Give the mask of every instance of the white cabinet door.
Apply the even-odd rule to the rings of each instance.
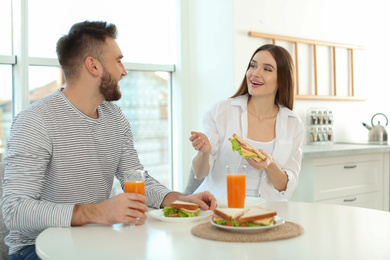
[[[303,159],[302,164],[302,170],[300,174],[298,186],[289,201],[302,201],[327,203],[356,206],[384,210],[389,210],[389,185],[390,181],[389,172],[389,153],[374,153],[372,154],[367,154],[347,156]]]
[[[383,209],[383,197],[381,192],[372,192],[374,193],[361,194],[357,195],[353,195],[340,198],[321,201],[316,201],[319,203],[335,204],[349,206],[354,206],[367,208],[381,210]]]
[[[382,156],[368,154],[370,155],[364,155],[333,158],[314,160],[314,201],[336,198],[356,194],[360,194],[377,191],[380,191],[383,183],[383,161]]]

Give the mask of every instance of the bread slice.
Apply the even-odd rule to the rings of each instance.
[[[214,208],[214,213],[225,219],[229,220],[233,220],[239,217],[244,214],[246,210],[245,209],[237,208],[216,208],[215,210]]]
[[[256,206],[249,208],[246,213],[239,218],[239,221],[242,222],[252,222],[261,219],[269,218],[273,217],[277,215],[277,212],[272,210],[271,210]]]
[[[239,143],[241,147],[241,149],[244,149],[250,152],[254,153],[259,156],[257,157],[252,158],[258,162],[259,162],[263,160],[265,161],[268,158],[266,157],[258,151],[258,150],[245,140],[236,134],[233,134],[233,136]],[[230,138],[229,140],[231,140]]]
[[[194,203],[186,202],[178,200],[176,200],[170,204],[170,207],[175,208],[180,210],[181,209],[193,210],[197,210],[199,209],[199,205]]]
[[[181,211],[183,212],[195,214],[198,213],[199,209],[200,208],[193,210],[192,210],[184,208],[180,208]]]

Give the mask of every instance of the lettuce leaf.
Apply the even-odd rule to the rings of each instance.
[[[233,224],[233,226],[238,227],[240,226],[240,222],[236,221],[238,220],[232,220],[223,219],[219,220],[216,220],[216,223],[219,225]]]
[[[182,211],[179,210],[179,214],[178,212],[179,217],[194,217],[198,216],[201,212],[199,211],[196,213],[190,213]]]
[[[179,217],[194,217],[198,216],[201,212],[201,211],[196,212],[198,213],[190,213],[182,211],[181,211],[177,209],[169,207],[164,207],[163,211],[164,217],[168,217],[172,214],[178,214]]]
[[[242,153],[241,148],[241,147],[236,139],[237,138],[233,138],[231,141],[232,146],[232,150],[234,151],[238,151],[241,156],[243,156]],[[254,154],[249,156],[244,156],[245,158],[251,159],[255,157],[258,157],[258,155]]]
[[[174,208],[168,207],[164,207],[163,212],[164,216],[167,217],[168,217],[172,214],[177,214],[179,210],[178,210]]]
[[[273,225],[273,220],[266,224],[255,224],[251,222],[241,223],[239,221],[235,220],[220,219],[215,221],[216,224],[221,225],[231,224],[235,227],[239,227],[241,224],[245,224],[246,226],[251,227],[268,226]]]
[[[238,151],[240,154],[241,155],[242,155],[241,148],[241,147],[238,142],[234,137],[231,141],[232,146],[232,150],[234,151]]]

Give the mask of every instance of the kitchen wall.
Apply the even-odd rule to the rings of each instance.
[[[242,80],[249,58],[255,49],[265,43],[264,40],[247,36],[252,31],[326,41],[345,43],[364,46],[366,50],[361,54],[355,64],[355,91],[357,96],[368,99],[365,101],[296,101],[294,110],[306,123],[306,113],[310,107],[326,107],[333,110],[334,118],[334,136],[336,142],[363,142],[368,140],[368,130],[362,126],[362,122],[370,123],[373,115],[378,112],[383,113],[390,117],[390,104],[389,100],[390,86],[388,81],[390,53],[387,48],[390,42],[386,28],[390,25],[390,19],[387,13],[387,0],[373,0],[369,3],[361,0],[294,0],[183,0],[179,2],[182,13],[178,20],[181,25],[179,34],[180,50],[175,82],[184,86],[180,92],[173,90],[174,111],[180,111],[175,120],[174,129],[178,135],[173,148],[180,152],[173,156],[177,181],[174,187],[181,189],[185,185],[194,152],[188,139],[191,130],[201,130],[202,116],[206,109],[214,103],[232,95]]]
[[[261,39],[246,36],[248,31],[253,31],[326,41],[346,43],[367,47],[359,60],[355,60],[355,87],[357,96],[369,99],[365,102],[357,101],[296,101],[294,109],[304,120],[309,107],[326,107],[332,109],[335,116],[335,141],[366,141],[368,137],[368,130],[362,126],[362,122],[370,122],[373,114],[380,112],[390,116],[390,107],[386,93],[390,93],[390,84],[387,84],[386,76],[390,67],[389,62],[389,53],[387,47],[390,34],[384,33],[385,24],[390,25],[390,18],[385,12],[389,4],[385,1],[374,0],[368,5],[366,1],[334,0],[319,1],[301,0],[292,1],[284,0],[263,0],[259,1],[249,0],[236,0],[234,4],[234,58],[235,86],[239,85],[245,71],[247,60],[261,41]],[[384,124],[383,117],[377,117]]]
[[[234,72],[233,61],[234,57],[233,4],[233,0],[177,0],[178,15],[178,58],[172,86],[181,86],[173,89],[172,97],[173,105],[173,162],[174,174],[173,189],[183,191],[190,171],[192,157],[195,153],[189,140],[191,131],[202,131],[202,116],[206,109],[215,102],[226,98],[233,93],[234,85]]]

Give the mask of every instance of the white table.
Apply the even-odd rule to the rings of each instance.
[[[289,239],[269,242],[245,243],[221,242],[199,238],[191,234],[191,228],[203,222],[182,223],[178,224],[164,222],[149,217],[144,226],[131,227],[118,224],[110,226],[98,225],[90,225],[68,228],[48,228],[38,236],[36,243],[36,251],[43,260],[80,259],[161,259],[200,260],[211,259],[215,260],[240,259],[340,259],[390,259],[390,212],[353,207],[299,202],[266,202],[261,206],[276,210],[282,219],[300,224],[305,230],[305,234]]]

